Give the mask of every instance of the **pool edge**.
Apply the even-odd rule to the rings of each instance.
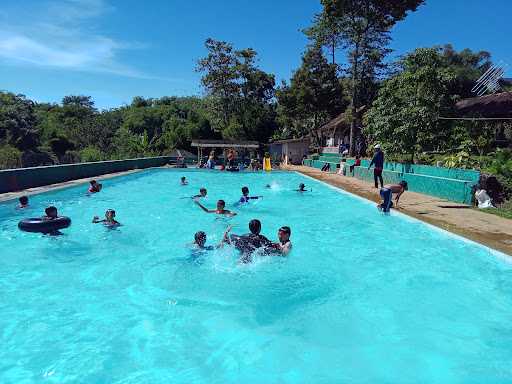
[[[421,219],[411,214],[404,212],[393,210],[393,215],[398,215],[403,217],[404,219],[422,223],[427,226],[436,231],[440,231],[444,234],[462,241],[468,243],[484,248],[492,255],[509,263],[512,263],[512,255],[502,250],[494,248],[487,243],[477,241],[467,237],[460,233],[455,232]],[[347,194],[368,204],[373,205],[376,203],[369,199],[346,190],[340,187],[306,174],[296,170],[291,171],[302,176],[315,181],[337,191],[338,193]]]

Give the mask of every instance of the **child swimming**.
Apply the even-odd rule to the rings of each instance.
[[[120,226],[122,224],[115,220],[115,216],[116,214],[114,210],[112,209],[108,209],[105,213],[105,218],[106,219],[100,220],[98,216],[94,216],[92,222],[93,223],[102,223],[106,226],[111,228]]]
[[[301,183],[299,185],[299,189],[298,189],[295,191],[302,192],[306,192],[308,191],[305,186],[305,184]]]
[[[210,245],[211,246],[205,246],[207,238],[206,233],[202,231],[199,231],[195,233],[194,238],[194,246],[199,250],[205,250],[210,251],[215,249],[215,247]]]
[[[96,193],[100,192],[102,188],[102,184],[97,182],[96,180],[91,180],[90,182],[90,186],[88,190],[88,193],[93,194],[91,193]]]
[[[217,205],[215,210],[211,210],[202,205],[197,199],[193,201],[204,211],[208,213],[216,213],[216,214],[229,216],[231,217],[236,215],[236,213],[225,209],[225,201],[223,200],[218,200]]]
[[[207,189],[203,187],[204,188],[200,188],[199,193],[199,194],[192,196],[193,199],[200,198],[205,198],[207,195]]]
[[[276,253],[282,256],[287,256],[292,248],[292,244],[290,240],[291,233],[291,229],[287,226],[282,226],[278,231],[278,236],[279,242],[275,243],[272,243],[270,247],[271,253]]]
[[[188,185],[188,180],[187,182],[186,177],[181,177],[181,185],[183,186]]]
[[[248,200],[264,198],[262,197],[264,196],[249,196],[249,191],[248,187],[244,186],[242,189],[242,195],[238,203],[240,204],[247,203],[250,201]]]
[[[27,196],[21,196],[19,199],[19,204],[17,208],[21,209],[26,208],[29,206],[29,200]]]

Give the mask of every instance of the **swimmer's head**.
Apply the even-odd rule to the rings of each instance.
[[[305,189],[305,185],[302,183],[300,183],[299,186],[299,190],[304,190]]]
[[[186,178],[187,177],[181,177],[181,181],[182,183],[185,182]]]
[[[278,237],[281,242],[283,242],[288,241],[291,235],[291,231],[290,227],[286,226],[282,226],[278,231]]]
[[[243,188],[242,186],[242,193],[245,197],[246,196],[249,194],[249,190],[248,187],[244,186]]]
[[[225,201],[223,200],[218,200],[217,205],[217,210],[224,210],[225,206]]]
[[[205,245],[206,241],[206,233],[202,231],[197,231],[194,236],[196,244],[202,247]]]
[[[50,206],[46,208],[45,211],[46,216],[52,218],[56,218],[58,216],[57,209],[57,208],[53,206]]]
[[[399,185],[403,187],[402,188],[406,191],[408,190],[408,185],[407,181],[403,180],[401,181],[400,181]]]
[[[111,209],[108,209],[105,213],[105,217],[107,220],[111,220],[115,218],[116,212],[115,214],[115,210]]]
[[[20,205],[24,206],[28,205],[28,203],[29,201],[27,196],[21,196],[19,199],[19,201]]]
[[[261,223],[258,219],[254,219],[249,222],[249,229],[252,234],[259,234],[261,230]]]
[[[269,185],[268,183],[265,187],[265,188],[269,188],[270,190],[271,186],[270,183]]]
[[[90,185],[94,187],[95,186],[98,184],[96,180],[91,180],[90,183]]]
[[[205,188],[200,188],[200,195],[204,197],[207,195],[207,189]]]

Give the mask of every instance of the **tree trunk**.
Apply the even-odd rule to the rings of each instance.
[[[335,62],[335,50],[336,46],[335,42],[335,38],[333,36],[332,44],[332,48],[331,46],[332,52],[332,63],[334,66]]]
[[[357,93],[358,81],[357,77],[358,69],[359,48],[359,44],[356,44],[354,51],[354,59],[352,71],[352,104],[351,117],[352,119],[350,129],[350,136],[349,155],[354,157],[355,153],[355,144],[357,124],[358,115],[357,111],[358,107]]]

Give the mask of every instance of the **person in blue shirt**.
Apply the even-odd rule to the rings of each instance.
[[[242,189],[242,195],[238,203],[241,204],[247,203],[250,201],[248,200],[263,198],[263,196],[249,196],[249,191],[248,187],[244,186]]]
[[[378,144],[374,146],[375,152],[375,153],[369,166],[368,168],[369,170],[373,164],[374,166],[374,178],[375,188],[378,188],[378,181],[380,181],[381,188],[384,188],[382,173],[384,164],[384,153],[383,153],[379,144]]]

